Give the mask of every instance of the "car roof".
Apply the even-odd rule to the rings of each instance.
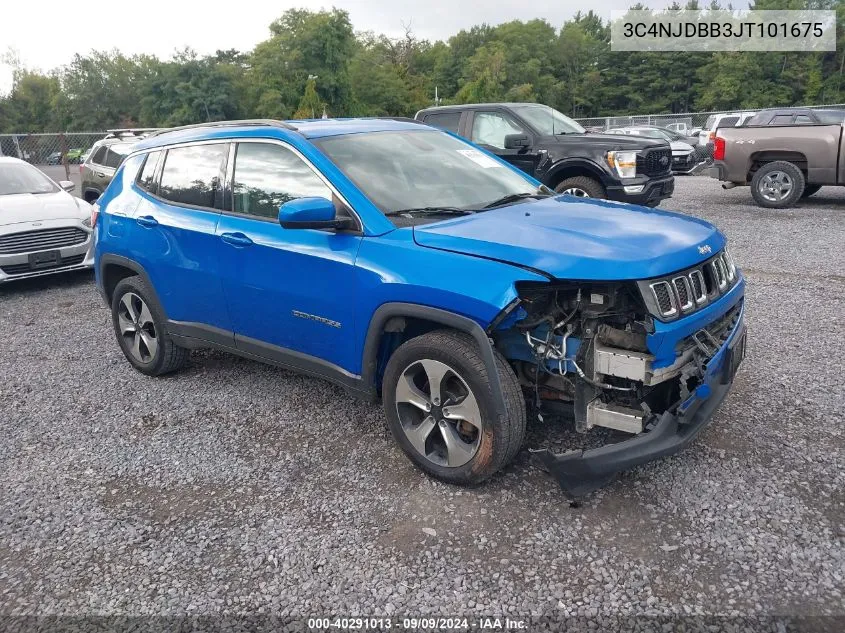
[[[337,118],[281,121],[269,120],[241,120],[214,122],[164,130],[153,134],[139,142],[135,149],[144,150],[178,143],[238,137],[269,137],[283,139],[288,139],[293,135],[311,139],[362,133],[427,129],[432,129],[410,119],[374,118]]]
[[[498,107],[533,106],[550,107],[544,104],[533,102],[495,102],[491,103],[482,103],[464,104],[440,106],[434,106],[420,110],[417,114],[441,111],[459,110],[485,108]]]
[[[12,156],[4,156],[0,155],[0,164],[16,164],[14,163],[29,164],[27,162]]]

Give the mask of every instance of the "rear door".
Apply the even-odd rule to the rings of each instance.
[[[534,135],[529,129],[510,114],[499,110],[477,110],[469,112],[465,125],[469,133],[468,138],[474,143],[481,146],[522,170],[530,176],[534,176],[539,162],[539,155],[536,150]],[[505,149],[505,137],[512,134],[528,135],[528,146],[517,149]]]
[[[218,240],[215,234],[223,197],[223,187],[229,142],[217,142],[179,146],[149,153],[134,185],[142,198],[133,216],[127,220],[126,242],[134,259],[143,265],[149,275],[169,320],[202,330],[206,336],[224,344],[233,345],[232,328],[223,293],[218,260]]]

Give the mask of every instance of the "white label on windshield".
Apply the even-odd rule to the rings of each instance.
[[[485,168],[499,167],[500,165],[490,157],[477,150],[470,149],[468,150],[456,150],[460,153],[482,167]]]

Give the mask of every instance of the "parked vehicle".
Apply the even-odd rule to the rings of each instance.
[[[57,165],[61,164],[62,160],[62,156],[61,152],[53,152],[47,156],[44,162],[47,165]]]
[[[415,119],[459,135],[479,145],[532,176],[558,192],[580,197],[604,198],[656,207],[661,200],[670,197],[674,189],[674,180],[671,173],[671,151],[667,143],[654,139],[636,139],[613,135],[588,133],[580,124],[548,106],[532,103],[494,103],[428,108],[417,113]]]
[[[93,252],[91,234],[91,206],[68,193],[75,185],[69,181],[54,182],[39,170],[26,162],[12,157],[0,157],[0,284],[15,280],[79,269],[90,268],[93,264]]]
[[[668,129],[652,126],[628,126],[630,127],[617,128],[607,131],[611,134],[622,134],[662,140],[669,142],[672,153],[672,164],[671,169],[674,174],[686,174],[691,172],[704,161],[697,151],[697,148],[687,142],[687,137]]]
[[[845,110],[829,109],[794,108],[774,108],[761,111],[746,121],[745,126],[764,126],[830,124],[841,124],[845,118]]]
[[[734,127],[742,125],[750,118],[755,115],[755,112],[745,111],[747,112],[727,113],[714,114],[709,116],[704,126],[699,133],[699,144],[705,146],[710,145],[712,151],[712,144],[717,130],[720,128]]]
[[[82,162],[81,158],[84,152],[83,148],[73,148],[68,150],[67,157],[68,163],[73,164],[77,164]]]
[[[842,117],[837,123],[809,123],[805,124],[749,126],[720,129],[714,144],[714,165],[710,170],[710,175],[724,182],[724,188],[750,184],[752,197],[759,206],[770,208],[782,208],[794,205],[801,199],[813,195],[824,185],[845,185],[845,160]]]
[[[573,497],[603,485],[614,472],[681,450],[701,431],[727,393],[744,352],[743,277],[726,251],[726,238],[710,224],[685,215],[556,194],[515,167],[457,137],[411,121],[352,119],[284,122],[240,121],[190,126],[152,136],[136,145],[95,207],[97,285],[110,308],[117,341],[131,366],[148,375],[166,374],[184,365],[190,348],[213,347],[320,376],[372,401],[381,396],[391,433],[410,460],[430,475],[458,485],[484,481],[514,458],[523,443],[527,417],[525,395],[545,412],[568,411],[581,432],[604,426],[629,433],[633,438],[597,449],[557,455],[546,449],[535,453]]]
[[[135,143],[158,128],[137,128],[135,129],[121,129],[109,130],[105,138],[95,143],[84,158],[80,169],[82,194],[85,201],[92,203],[97,200],[108,185],[121,162],[130,152]]]

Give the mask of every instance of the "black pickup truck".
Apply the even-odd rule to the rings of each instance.
[[[434,107],[418,111],[416,120],[457,134],[488,150],[559,192],[582,197],[602,198],[656,207],[661,200],[672,196],[674,181],[671,171],[671,149],[667,143],[660,140],[627,136],[590,133],[573,120],[549,106],[533,103],[489,103]]]

